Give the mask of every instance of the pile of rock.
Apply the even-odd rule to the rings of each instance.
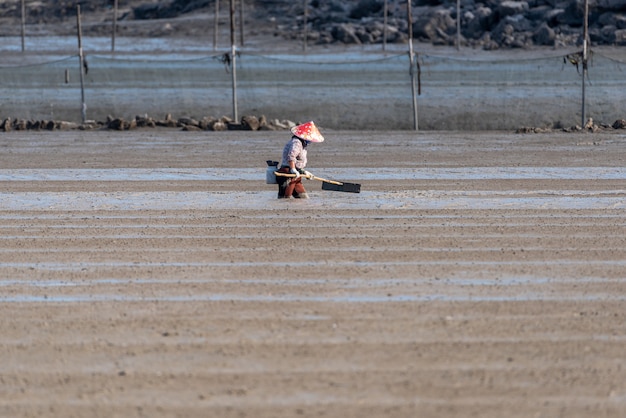
[[[13,119],[9,117],[0,122],[0,131],[8,132],[15,130],[17,131],[22,130],[67,130],[79,128],[79,124],[65,121],[39,120]]]
[[[564,46],[581,44],[584,15],[584,2],[579,0],[531,0],[521,1],[481,0],[460,0],[460,16],[461,44],[486,49],[509,48],[527,48],[533,46]],[[361,0],[354,3],[341,0],[312,1],[307,14],[308,40],[319,43],[337,43],[356,44],[381,43],[385,32],[387,42],[405,42],[407,37],[406,1],[388,0],[388,27],[383,26],[384,0]],[[457,41],[457,0],[412,0],[413,34],[416,40],[439,45],[454,45]],[[592,45],[626,45],[626,0],[595,0],[589,7],[589,35]],[[284,35],[293,38],[301,37],[303,20],[302,2],[291,2],[284,16],[298,16],[281,27]],[[257,3],[270,3],[261,0]]]
[[[174,128],[186,131],[212,131],[245,130],[251,131],[264,130],[286,130],[296,125],[296,123],[288,120],[268,119],[264,116],[259,117],[251,115],[243,116],[239,122],[225,116],[218,118],[207,116],[200,119],[185,117],[175,119],[169,114],[162,119],[155,119],[147,115],[136,117],[130,120],[119,118],[107,117],[106,121],[87,121],[82,124],[64,121],[14,119],[8,118],[0,122],[0,131],[51,130],[71,130],[75,129],[86,130],[104,129],[124,131],[140,128]]]
[[[580,45],[584,15],[584,0],[460,0],[460,13],[457,17],[457,0],[411,0],[413,21],[412,32],[416,40],[439,45],[454,45],[457,41],[457,19],[460,24],[462,45],[487,49],[506,48],[526,48],[532,46],[565,46]],[[322,44],[340,43],[347,44],[397,43],[406,42],[408,37],[407,0],[310,0],[306,1],[282,0],[246,0],[246,21],[253,22],[254,33],[265,32],[291,39],[301,40],[305,32],[303,28],[306,21],[308,42]],[[153,22],[157,25],[119,25],[120,36],[186,36],[191,33],[206,36],[207,24],[203,19],[185,19],[177,23],[175,19],[201,13],[214,14],[216,0],[126,0],[118,19],[123,22],[138,21]],[[626,0],[589,0],[589,34],[592,45],[626,45]],[[76,13],[75,2],[62,1],[58,2],[32,2],[27,5],[27,25],[69,21]],[[109,30],[111,15],[111,0],[81,1],[83,17],[92,23],[83,28],[85,35],[99,35]],[[19,0],[0,1],[0,18],[8,19],[14,24],[20,24],[21,9]],[[73,25],[62,24],[55,29],[60,34],[75,34]],[[385,3],[387,7],[387,24],[384,20]]]
[[[605,123],[598,124],[591,118],[589,118],[584,126],[576,125],[569,127],[563,127],[556,129],[556,130],[566,132],[597,132],[602,130],[621,129],[626,129],[626,119],[617,119],[612,125],[604,124]],[[555,128],[527,127],[521,127],[514,132],[519,133],[545,133],[554,132]]]
[[[263,115],[259,117],[252,115],[243,116],[240,121],[236,121],[229,117],[225,116],[218,118],[210,116],[206,116],[200,119],[188,117],[182,117],[177,119],[173,119],[171,114],[167,114],[164,119],[155,119],[147,115],[143,116],[137,116],[133,119],[128,121],[121,118],[116,118],[108,117],[103,127],[107,129],[118,130],[131,130],[137,128],[153,127],[179,128],[185,131],[216,131],[239,130],[255,131],[260,130],[286,130],[296,125],[293,121],[285,120],[281,121],[277,119],[269,120]]]

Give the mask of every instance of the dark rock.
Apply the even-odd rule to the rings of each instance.
[[[547,12],[544,18],[544,20],[549,26],[553,27],[558,25],[559,23],[559,17],[566,12],[565,11],[564,9],[556,8],[557,9],[552,9]]]
[[[526,13],[529,9],[529,4],[525,1],[502,1],[498,7],[497,12],[500,18],[503,18],[507,16],[511,16]]]
[[[549,14],[553,9],[546,5],[530,8],[529,10],[525,15],[528,19],[534,21],[547,22]]]
[[[556,19],[559,24],[570,26],[578,28],[583,26],[584,20],[584,14],[583,5],[575,1],[569,4],[565,9],[563,13],[559,14]]]
[[[27,130],[28,126],[28,121],[26,120],[20,119],[22,120],[15,120],[13,128],[16,130]]]
[[[413,6],[421,7],[422,6],[427,6],[429,7],[438,6],[445,2],[446,1],[438,0],[415,0],[412,2]]]
[[[247,130],[245,126],[240,123],[238,123],[230,122],[226,124],[228,130],[231,131],[238,131]]]
[[[505,21],[501,21],[491,33],[491,36],[494,41],[500,45],[508,46],[512,43],[514,38],[512,34],[516,31],[513,26]]]
[[[128,129],[130,125],[129,122],[128,122],[121,118],[116,118],[107,122],[107,123],[106,127],[109,129],[122,131]]]
[[[617,129],[626,129],[626,120],[624,119],[618,119],[620,120],[616,120],[612,125],[612,128]]]
[[[256,116],[243,116],[241,121],[241,125],[245,128],[244,129],[255,131],[259,129],[260,125],[260,123]]]
[[[378,0],[360,0],[354,8],[350,12],[349,17],[352,19],[359,19],[375,15],[382,11],[383,7],[383,3]]]
[[[149,19],[157,19],[161,18],[162,8],[159,4],[155,3],[149,4],[144,4],[137,7],[133,9],[134,19],[142,20]]]
[[[413,34],[415,38],[426,40],[443,42],[445,43],[450,42],[450,35],[456,31],[456,23],[451,17],[448,11],[440,10],[435,13],[418,18],[413,25]]]
[[[199,127],[203,130],[208,130],[212,129],[213,122],[214,124],[216,120],[216,119],[212,117],[206,116],[199,121]]]
[[[6,132],[8,132],[12,130],[12,122],[11,118],[5,118],[0,125],[0,129],[1,129]]]
[[[345,23],[347,24],[340,24],[333,27],[331,31],[332,37],[337,41],[346,44],[360,44],[361,42],[357,35],[356,36],[354,25]]]
[[[135,121],[136,127],[152,127],[152,128],[156,127],[156,124],[154,120],[146,115],[144,116],[135,116]]]
[[[209,7],[213,3],[208,0],[174,0],[166,2],[142,4],[134,8],[133,11],[134,18],[140,20],[174,18],[196,10]]]
[[[597,7],[607,10],[622,11],[626,8],[626,0],[597,0]]]
[[[200,127],[200,125],[198,121],[192,118],[184,117],[182,117],[178,119],[178,125],[181,126],[189,126]]]
[[[490,29],[495,21],[495,17],[491,9],[484,7],[480,7],[468,15],[468,20],[465,26],[460,29],[467,38],[478,39],[482,37],[486,30]]]
[[[171,114],[168,113],[163,120],[155,121],[156,126],[171,128],[177,127],[178,125],[177,121],[173,119]]]
[[[554,45],[555,39],[556,39],[556,35],[553,29],[549,27],[546,23],[542,23],[542,25],[534,32],[532,37],[535,44],[539,45],[550,46]]]
[[[374,36],[369,32],[363,28],[357,28],[355,32],[355,34],[358,38],[361,44],[370,44],[375,43],[374,40]]]
[[[614,24],[619,30],[626,29],[626,15],[617,15],[616,13],[615,18],[615,22]]]

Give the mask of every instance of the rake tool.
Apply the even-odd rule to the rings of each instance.
[[[318,177],[314,175],[302,175],[302,177],[315,180],[322,181],[322,189],[325,190],[337,191],[353,193],[360,193],[361,184],[341,182]],[[297,176],[295,174],[275,172],[275,176],[289,177],[293,178]]]

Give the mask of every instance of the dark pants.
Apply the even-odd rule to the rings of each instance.
[[[288,177],[276,176],[278,184],[278,198],[289,198],[293,196],[295,198],[300,198],[302,194],[306,193],[301,177],[295,178]],[[290,173],[290,167],[281,167],[277,172],[288,174]]]

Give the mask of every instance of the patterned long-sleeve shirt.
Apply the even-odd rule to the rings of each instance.
[[[289,142],[284,146],[282,157],[281,166],[289,166],[290,161],[295,161],[295,167],[299,169],[304,169],[307,164],[307,152],[306,148],[302,144],[301,140],[294,136],[293,136]]]

